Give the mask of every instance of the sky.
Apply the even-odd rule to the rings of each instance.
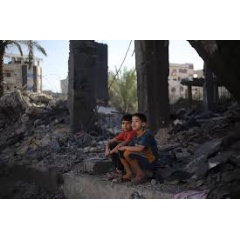
[[[39,40],[40,45],[46,49],[48,56],[46,57],[36,52],[36,56],[42,58],[41,67],[42,65],[43,85],[43,90],[51,90],[55,92],[60,92],[60,80],[65,79],[68,73],[69,44],[69,40]],[[179,40],[170,40],[169,55],[170,63],[194,63],[194,70],[202,69],[203,65],[203,62],[194,49],[190,45],[187,41]],[[113,70],[118,69],[121,64],[123,60],[130,42],[130,40],[96,40],[99,42],[108,44],[108,66],[109,70]],[[134,68],[135,66],[134,43],[132,42],[129,52],[125,61],[122,67],[126,66],[128,68]],[[8,50],[8,52],[14,53],[14,48]]]

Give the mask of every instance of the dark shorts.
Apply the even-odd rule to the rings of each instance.
[[[147,156],[137,153],[130,153],[129,156],[130,159],[136,159],[139,163],[140,166],[144,169],[151,170],[153,169],[155,165],[155,161],[154,161],[150,163],[146,157]]]
[[[154,161],[150,163],[144,154],[139,153],[135,152],[131,153],[130,152],[129,157],[130,159],[134,159],[138,161],[140,166],[141,166],[142,169],[151,170],[154,168],[156,161]],[[121,151],[119,151],[120,158],[124,158],[123,152]]]

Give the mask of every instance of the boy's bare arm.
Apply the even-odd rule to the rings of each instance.
[[[134,152],[142,152],[145,148],[145,146],[141,145],[137,145],[139,146],[123,146],[118,149],[122,151],[126,150]]]
[[[119,141],[115,138],[111,139],[107,142],[105,150],[105,156],[108,157],[109,157],[110,154],[112,154],[112,151],[110,151],[110,144]]]
[[[118,140],[114,138],[112,139],[111,139],[107,142],[106,147],[109,148],[110,144],[113,143],[117,141]]]
[[[126,140],[128,141],[124,141],[118,144],[115,148],[110,151],[110,154],[115,153],[113,152],[117,153],[119,148],[128,144],[129,144],[130,140]]]
[[[111,153],[110,148],[110,144],[117,141],[118,140],[114,138],[112,139],[111,139],[107,142],[105,150],[105,156],[108,157]]]

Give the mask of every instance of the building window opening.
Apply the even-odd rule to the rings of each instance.
[[[175,93],[176,92],[176,88],[174,86],[171,90],[172,93]]]

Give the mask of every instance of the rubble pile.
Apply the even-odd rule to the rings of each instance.
[[[234,103],[221,106],[214,112],[197,113],[192,110],[183,114],[175,120],[172,128],[169,132],[169,137],[166,144],[159,147],[163,153],[160,160],[159,166],[156,170],[156,178],[160,181],[175,184],[184,184],[191,189],[207,192],[207,198],[240,198],[240,188],[239,190],[240,176],[240,108],[238,104]],[[168,153],[167,160],[163,161],[166,149]]]
[[[111,110],[100,107],[97,117],[94,121],[94,127],[89,131],[72,134],[69,127],[70,121],[67,102],[44,94],[29,93],[16,90],[0,99],[0,170],[4,168],[7,176],[7,169],[13,166],[22,166],[28,169],[37,169],[44,174],[49,170],[55,173],[57,181],[61,181],[59,174],[69,172],[80,173],[85,172],[91,174],[103,174],[111,168],[111,161],[104,158],[104,147],[107,140],[121,130],[120,122],[121,116]],[[215,112],[206,112],[199,108],[195,108],[189,111],[181,109],[177,112],[172,125],[168,130],[161,129],[156,136],[159,144],[160,155],[152,180],[148,185],[157,189],[171,191],[171,185],[183,190],[191,190],[190,196],[205,196],[209,198],[240,198],[240,108],[237,103],[221,105]],[[25,195],[18,194],[17,196],[27,197],[27,196],[43,198],[49,195],[31,183],[17,181],[14,191],[19,188],[24,189],[29,188],[33,191]],[[57,190],[51,197],[64,197]],[[10,191],[6,196],[14,196]],[[3,174],[0,181],[4,182]],[[180,193],[176,198],[182,198]],[[189,194],[184,191],[185,197]]]
[[[40,199],[60,199],[65,198],[63,193],[60,189],[54,192],[50,192],[45,189],[44,187],[37,185],[33,182],[32,181],[28,181],[16,180],[11,174],[7,168],[2,166],[1,168],[0,181],[0,198],[15,199],[35,199],[33,198]]]
[[[54,99],[50,96],[44,94],[23,92],[19,90],[15,91],[6,95],[0,99],[0,166],[7,166],[11,167],[17,165],[24,166],[41,170],[46,169],[59,173],[63,173],[71,171],[79,172],[100,173],[106,172],[111,166],[108,159],[104,161],[104,147],[108,138],[116,134],[120,129],[120,115],[117,114],[113,115],[109,112],[105,113],[105,109],[101,108],[98,117],[94,123],[94,128],[88,133],[82,131],[73,135],[70,131],[70,119],[67,105],[67,101],[63,101],[59,99]],[[98,165],[100,160],[105,164],[105,169]],[[90,164],[95,159],[96,165]]]

